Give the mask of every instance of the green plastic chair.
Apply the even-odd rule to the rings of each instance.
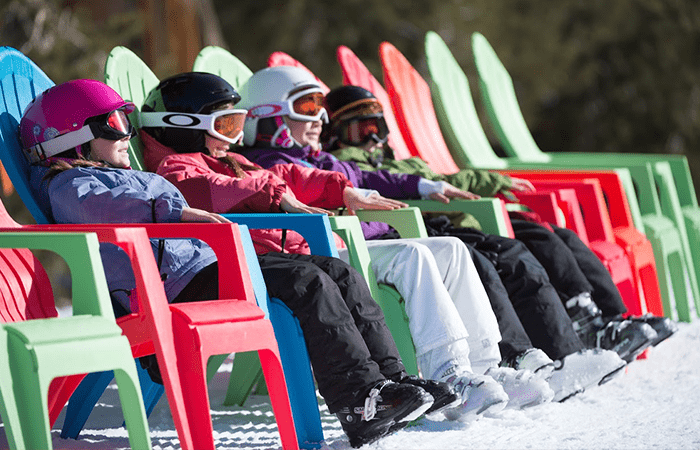
[[[134,126],[140,129],[140,123],[138,123],[140,108],[147,94],[159,83],[159,79],[139,57],[126,47],[118,46],[112,49],[107,58],[104,75],[106,84],[118,92],[126,100],[133,102],[136,106],[136,111],[128,116]],[[138,135],[132,139],[128,150],[132,168],[136,170],[146,170],[142,152],[135,150],[143,148]]]
[[[472,36],[472,48],[479,78],[479,84],[483,102],[491,124],[504,149],[512,157],[505,159],[510,168],[542,168],[544,164],[549,168],[572,168],[583,169],[592,168],[628,168],[634,185],[627,192],[629,198],[635,188],[640,210],[645,219],[644,228],[646,233],[648,217],[658,229],[667,228],[664,218],[670,220],[678,230],[685,262],[688,268],[686,274],[688,289],[694,299],[696,311],[700,309],[700,296],[698,288],[700,272],[700,213],[686,157],[670,155],[596,153],[544,153],[537,146],[524,120],[517,101],[511,77],[484,36],[475,32]],[[650,180],[652,189],[641,188]],[[660,198],[656,191],[666,191]]]
[[[430,79],[430,88],[437,117],[453,158],[460,167],[474,166],[502,170],[508,167],[507,160],[499,158],[493,150],[479,120],[470,90],[468,79],[447,46],[437,33],[430,31],[425,36],[425,50]],[[654,302],[659,303],[658,297],[660,293],[665,304],[663,314],[669,315],[672,310],[673,290],[668,282],[661,290],[662,279],[667,280],[674,275],[670,273],[659,273],[659,267],[668,267],[667,262],[681,247],[674,244],[673,251],[663,244],[665,240],[655,239],[653,244],[643,233],[644,225],[637,201],[625,199],[625,192],[619,189],[620,182],[612,185],[603,184],[608,203],[611,208],[610,219],[617,243],[625,249],[631,262],[642,261],[646,264],[635,264],[635,275],[648,303],[652,302],[648,310],[653,310]],[[539,167],[536,171],[546,178],[559,177],[572,180],[584,176],[567,170],[559,176],[554,171],[543,173]],[[619,179],[631,179],[628,169],[617,169]],[[586,172],[585,177],[600,178],[609,176],[600,172]],[[535,171],[528,171],[524,177],[532,179]],[[656,268],[648,266],[652,255]],[[680,283],[681,292],[685,292],[684,284]],[[671,230],[674,236],[678,235],[677,231]],[[511,175],[519,176],[517,170]],[[654,253],[654,246],[660,250]],[[619,201],[613,202],[614,197]]]
[[[129,342],[116,323],[110,301],[96,235],[92,233],[43,233],[11,231],[14,225],[1,204],[1,226],[6,227],[0,234],[0,271],[3,275],[0,289],[3,294],[0,303],[0,387],[0,411],[11,449],[52,449],[48,401],[55,400],[56,386],[51,381],[67,377],[108,370],[114,371],[130,441],[132,448],[152,448],[145,410],[141,397],[138,377]],[[42,267],[28,249],[50,250],[65,259],[72,277],[73,316],[57,318],[50,282]]]
[[[217,46],[209,46],[202,49],[197,56],[193,64],[193,71],[213,73],[225,79],[233,86],[237,88],[243,85],[253,74],[249,68],[235,56],[225,49]]]

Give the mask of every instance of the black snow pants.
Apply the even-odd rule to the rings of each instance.
[[[397,348],[385,322],[382,310],[371,296],[367,283],[357,271],[339,259],[324,256],[275,253],[266,253],[258,257],[269,295],[278,298],[292,310],[299,320],[303,331],[320,394],[324,397],[330,411],[335,412],[345,406],[350,406],[372,386],[383,379],[401,377],[406,374]]]
[[[426,220],[426,226],[430,235],[448,235],[457,237],[467,245],[497,318],[502,337],[499,347],[504,359],[534,346],[544,351],[551,359],[558,359],[585,348],[574,331],[569,317],[556,291],[550,282],[546,271],[524,244],[516,240],[496,235],[489,235],[475,229],[453,227],[447,218],[437,218]]]
[[[546,269],[550,279],[563,301],[583,292],[590,292],[593,301],[601,310],[604,316],[616,316],[627,311],[619,292],[608,271],[600,260],[583,242],[574,231],[552,225],[553,232],[538,224],[523,220],[511,220],[516,238],[524,243]]]

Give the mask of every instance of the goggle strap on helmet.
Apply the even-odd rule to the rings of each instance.
[[[140,127],[154,127],[204,130],[207,131],[216,138],[232,143],[237,143],[243,136],[243,127],[242,125],[248,111],[243,109],[233,109],[229,110],[222,110],[209,114],[199,114],[175,112],[140,112]],[[233,115],[236,114],[241,115],[241,131],[236,136],[232,137],[226,136],[218,132],[215,128],[216,119],[221,116]]]
[[[383,114],[382,108],[380,103],[375,99],[361,99],[349,103],[340,108],[336,111],[331,114],[330,120],[333,121],[344,113],[351,110],[356,108],[361,105],[374,106],[373,111],[375,113]]]
[[[273,118],[278,126],[270,141],[272,147],[283,148],[291,148],[296,141],[292,138],[291,131],[281,118],[280,116]]]
[[[96,137],[88,124],[77,130],[63,134],[52,139],[25,149],[25,155],[32,164],[37,163],[58,154],[81,145],[92,140]]]

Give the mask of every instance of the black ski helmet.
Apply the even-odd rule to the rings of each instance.
[[[190,72],[172,76],[161,81],[148,95],[141,109],[141,113],[156,112],[176,112],[196,114],[210,114],[216,107],[226,103],[236,104],[240,101],[241,97],[235,89],[224,79],[214,74],[201,72]],[[143,127],[143,129],[156,139],[160,143],[171,148],[179,153],[189,153],[196,151],[207,153],[205,146],[205,131],[196,129],[165,127]]]
[[[388,129],[384,120],[383,111],[381,104],[373,93],[361,87],[352,85],[345,85],[332,90],[325,96],[325,106],[329,116],[329,123],[325,126],[322,138],[325,146],[332,149],[339,141],[349,145],[356,145],[360,144],[347,139],[347,129],[351,122],[361,119],[368,119],[375,118],[380,122],[381,136],[375,134],[370,137],[377,142],[385,143],[388,135]]]
[[[331,123],[345,112],[350,111],[363,104],[374,103],[378,103],[378,99],[369,91],[359,86],[347,85],[333,89],[326,95],[325,100],[326,109],[329,114],[329,120]]]

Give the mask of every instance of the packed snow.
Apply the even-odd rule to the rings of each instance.
[[[408,428],[367,446],[362,449],[451,449],[700,449],[700,319],[690,324],[681,324],[678,333],[652,350],[646,359],[636,361],[629,365],[625,374],[605,385],[590,390],[564,402],[541,405],[525,410],[506,410],[492,417],[484,417],[472,423],[449,422],[439,415],[431,419],[423,418]],[[253,395],[243,407],[222,407],[230,364],[224,364],[210,386],[216,449],[280,449],[281,445],[268,397]],[[59,437],[62,415],[52,433],[54,449],[116,449],[129,448],[126,430],[121,426],[122,418],[116,389],[113,383],[102,397],[78,440],[64,440]],[[154,449],[180,449],[179,443],[169,412],[167,401],[163,396],[149,420]],[[350,449],[349,443],[336,419],[322,406],[323,427],[326,440],[322,449]],[[7,448],[4,429],[0,427],[0,448]]]

